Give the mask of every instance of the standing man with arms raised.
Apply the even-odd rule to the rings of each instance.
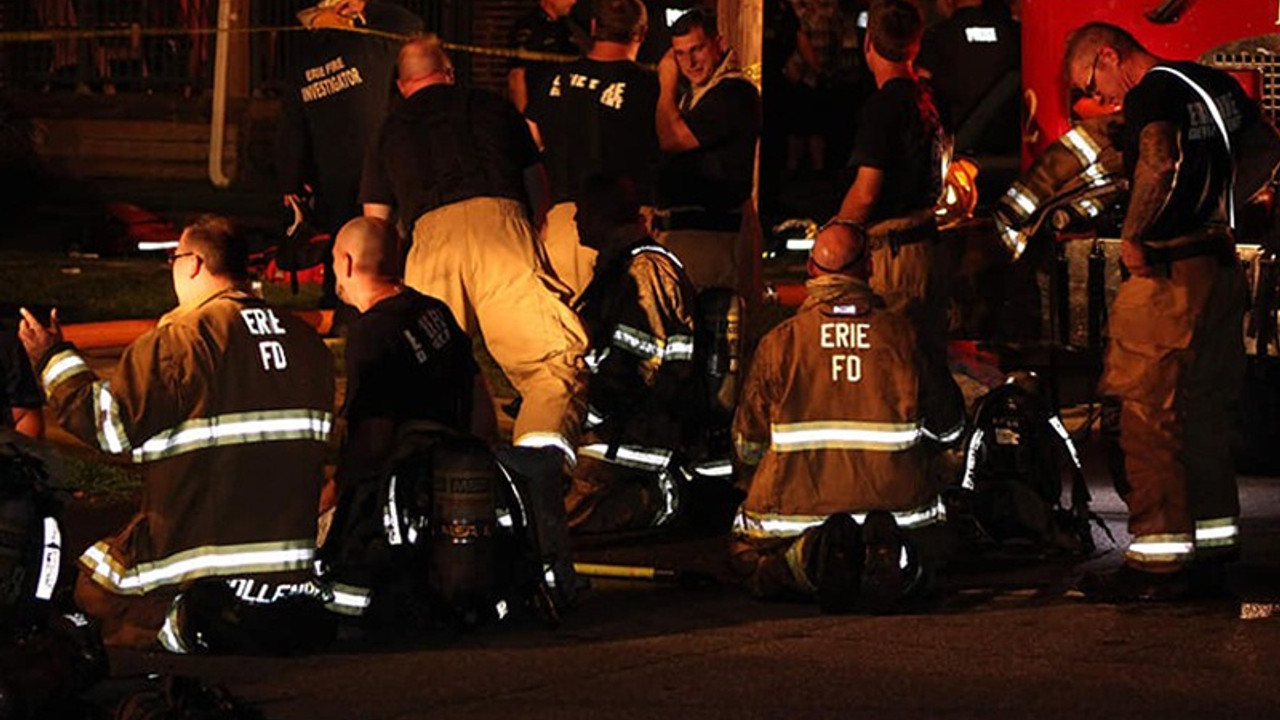
[[[740,72],[733,50],[725,47],[713,14],[696,7],[680,17],[672,27],[672,46],[659,65],[660,93],[657,116],[657,133],[664,156],[658,180],[657,240],[680,258],[696,288],[725,287],[750,299],[759,254],[758,238],[744,235],[744,213],[755,214],[751,203],[756,147],[760,126],[760,101],[758,89]],[[687,91],[681,93],[680,78],[688,82]],[[755,231],[754,219],[745,226]]]
[[[1122,152],[1131,179],[1131,198],[1122,230],[1121,260],[1128,274],[1110,308],[1109,339],[1099,393],[1121,400],[1120,430],[1125,472],[1121,493],[1129,508],[1130,541],[1124,566],[1114,575],[1087,575],[1080,588],[1091,598],[1117,601],[1178,599],[1193,593],[1222,591],[1224,563],[1238,555],[1238,492],[1231,449],[1234,408],[1244,378],[1243,285],[1234,245],[1233,149],[1243,129],[1259,121],[1259,111],[1229,75],[1194,63],[1166,61],[1149,53],[1126,30],[1104,23],[1089,23],[1069,36],[1063,69],[1071,87],[1110,106],[1123,104],[1125,126]]]
[[[659,153],[654,121],[659,89],[656,75],[634,62],[648,28],[645,6],[638,0],[594,0],[593,44],[586,57],[558,68],[545,85],[531,90],[526,114],[544,151],[550,180],[551,206],[543,238],[553,271],[578,297],[590,281],[596,252],[580,244],[574,219],[576,198],[582,178],[600,172],[632,178],[642,206],[653,206],[654,169]]]

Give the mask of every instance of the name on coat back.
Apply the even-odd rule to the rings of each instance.
[[[829,322],[820,325],[820,347],[827,349],[866,350],[871,348],[869,333],[871,324],[863,322]],[[861,357],[854,353],[835,353],[830,355],[831,369],[831,381],[836,382],[859,382],[862,376]]]

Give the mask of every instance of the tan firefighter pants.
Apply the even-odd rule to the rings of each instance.
[[[654,237],[659,243],[676,254],[695,288],[700,291],[710,287],[732,288],[751,308],[759,303],[762,293],[762,238],[759,220],[752,203],[748,202],[743,207],[741,228],[735,232],[687,229],[655,231]]]
[[[578,298],[593,278],[596,251],[581,244],[575,219],[577,208],[574,202],[562,202],[553,206],[548,213],[542,240],[551,269],[558,280],[568,287],[571,293],[570,303]]]
[[[1110,336],[1099,393],[1118,397],[1121,401],[1120,440],[1129,489],[1126,494],[1132,540],[1127,555],[1129,563],[1147,570],[1174,570],[1195,556],[1206,557],[1235,550],[1239,507],[1231,448],[1234,408],[1243,379],[1244,353],[1242,337],[1243,287],[1237,263],[1209,257],[1197,257],[1171,263],[1169,277],[1131,278],[1122,284],[1110,310]]]
[[[586,371],[582,358],[588,339],[580,320],[564,302],[565,290],[548,275],[524,206],[510,199],[476,198],[434,209],[418,218],[413,227],[413,244],[406,262],[405,281],[413,288],[444,301],[450,307],[461,327],[473,337],[478,330],[491,354],[523,399],[512,437],[516,445],[555,446],[571,457],[584,407]]]

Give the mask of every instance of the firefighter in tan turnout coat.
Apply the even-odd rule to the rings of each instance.
[[[95,544],[82,554],[75,601],[91,617],[99,621],[107,644],[191,652],[194,634],[179,626],[176,597],[198,578],[221,578],[243,604],[265,605],[292,594],[311,592],[310,573],[313,560],[322,465],[332,420],[333,370],[331,355],[317,334],[297,317],[270,307],[242,287],[247,250],[224,219],[202,218],[186,229],[171,257],[173,281],[180,305],[126,350],[110,380],[99,379],[73,345],[63,342],[55,313],[47,330],[24,308],[20,336],[40,376],[59,425],[89,445],[139,464],[145,480],[139,512],[120,533]]]
[[[734,439],[740,461],[757,466],[735,524],[734,559],[756,597],[815,596],[824,611],[841,612],[861,607],[877,612],[890,612],[922,573],[912,538],[942,520],[939,488],[928,472],[938,444],[958,440],[963,426],[962,403],[943,367],[931,366],[931,354],[921,352],[914,325],[900,310],[889,309],[867,284],[869,266],[866,238],[856,226],[828,226],[819,235],[809,262],[808,298],[797,314],[766,335],[758,346],[734,423]]]

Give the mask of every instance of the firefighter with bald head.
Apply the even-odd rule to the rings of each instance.
[[[1099,393],[1120,402],[1120,445],[1124,453],[1124,478],[1117,484],[1129,508],[1130,542],[1123,567],[1112,575],[1087,575],[1080,588],[1090,597],[1117,601],[1178,599],[1201,591],[1222,591],[1223,563],[1237,555],[1239,501],[1232,453],[1235,404],[1243,381],[1243,283],[1234,243],[1234,149],[1261,114],[1236,81],[1225,73],[1190,62],[1168,61],[1152,55],[1124,29],[1104,23],[1089,23],[1070,35],[1064,59],[1064,75],[1073,89],[1108,106],[1123,105],[1124,129],[1121,146],[1132,193],[1121,230],[1121,260],[1128,273],[1110,307],[1108,342]]]
[[[957,441],[963,428],[963,405],[946,370],[921,351],[913,323],[897,308],[890,307],[869,287],[870,261],[867,237],[857,225],[836,222],[821,229],[809,259],[808,298],[794,317],[781,323],[759,342],[732,429],[739,461],[755,470],[743,483],[747,496],[735,521],[734,562],[756,597],[815,597],[823,612],[892,612],[907,596],[925,589],[942,516],[938,484],[929,473],[940,444]]]

